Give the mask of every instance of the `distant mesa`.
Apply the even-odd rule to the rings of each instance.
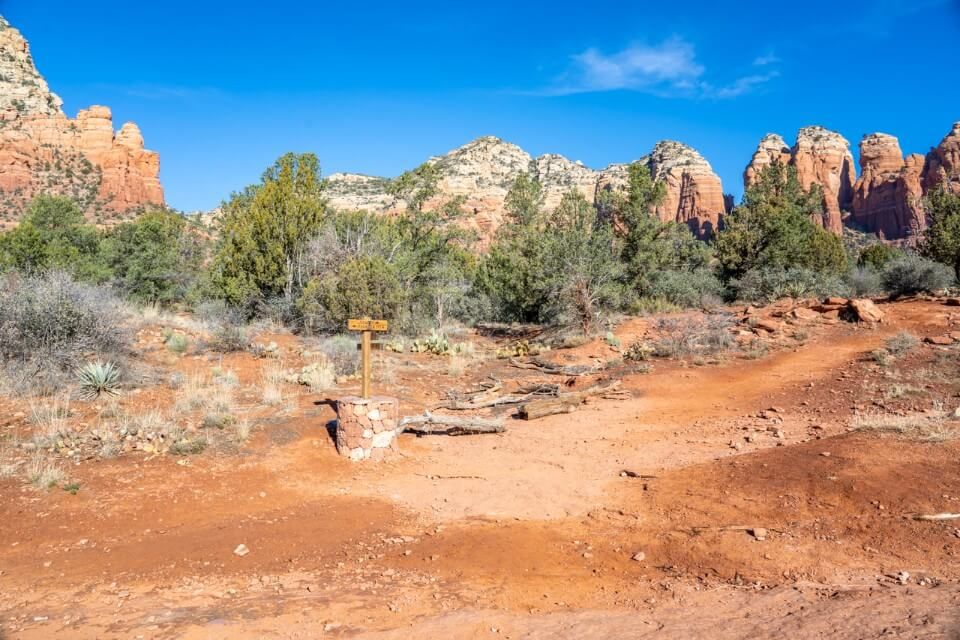
[[[535,158],[516,145],[492,136],[483,136],[430,161],[442,169],[437,196],[435,204],[460,195],[466,199],[462,209],[470,215],[466,224],[488,239],[504,221],[506,196],[513,182],[521,172],[527,172],[543,185],[545,206],[549,211],[557,206],[565,193],[573,189],[580,192],[590,203],[594,202],[602,190],[625,188],[627,180],[627,164],[614,164],[600,170],[595,170],[556,154],[546,154]],[[720,179],[701,155],[687,145],[672,141],[662,141],[648,154],[638,159],[649,167],[654,178],[664,181],[667,189],[666,201],[655,211],[661,220],[685,223],[699,236],[705,237],[715,229],[726,207]],[[406,206],[387,193],[388,179],[355,174],[337,173],[329,176],[327,195],[332,206],[339,209],[361,209],[381,213],[396,213]]]
[[[52,92],[36,68],[26,39],[0,16],[0,227],[14,224],[27,203],[38,193],[51,193],[73,197],[92,221],[105,224],[127,219],[148,205],[163,205],[164,197],[159,177],[159,154],[144,149],[143,137],[136,124],[126,123],[115,133],[110,108],[96,105],[80,111],[76,119],[71,120],[62,112],[62,100]]]

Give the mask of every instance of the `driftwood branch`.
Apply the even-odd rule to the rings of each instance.
[[[462,417],[431,414],[428,410],[424,415],[403,417],[398,426],[403,430],[423,435],[459,435],[503,433],[506,429],[500,420],[471,417]]]
[[[942,521],[960,519],[960,513],[940,513],[936,514],[914,514],[910,516],[913,520],[922,521]]]
[[[555,397],[533,400],[521,406],[518,411],[518,417],[527,420],[532,420],[551,415],[573,412],[592,395],[598,395],[610,393],[618,388],[622,381],[617,380],[610,383],[593,386],[583,391],[561,394]]]
[[[521,388],[515,393],[496,395],[496,391],[499,391],[500,387],[492,387],[490,390],[478,393],[467,399],[458,399],[454,398],[434,406],[433,409],[462,410],[474,410],[499,406],[519,404],[526,402],[538,397],[544,397],[555,396],[559,394],[559,385],[548,385],[540,384]]]
[[[510,361],[511,366],[522,369],[531,370],[553,375],[576,376],[582,376],[597,372],[596,368],[590,365],[560,365],[539,359],[532,359],[526,363],[515,358],[511,358]]]

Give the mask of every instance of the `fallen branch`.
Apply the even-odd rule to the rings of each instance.
[[[533,400],[520,406],[518,410],[518,417],[527,420],[532,420],[551,415],[574,412],[589,396],[603,394],[613,391],[622,383],[618,380],[606,385],[595,386],[582,391],[562,394],[552,398]]]
[[[452,399],[434,406],[433,409],[463,410],[474,410],[506,405],[521,404],[537,397],[557,396],[559,391],[559,385],[538,385],[531,388],[518,390],[517,393],[498,395],[491,395],[487,393],[480,393],[467,400]]]
[[[471,417],[462,418],[454,416],[435,415],[427,411],[424,415],[403,417],[398,426],[400,430],[413,432],[422,435],[448,435],[453,436],[460,435],[501,433],[506,430],[501,421]]]
[[[578,376],[582,376],[597,372],[596,368],[590,365],[560,365],[537,359],[530,360],[529,362],[523,362],[511,357],[510,362],[511,366],[522,369],[533,370],[553,375]]]
[[[913,514],[909,516],[914,520],[921,521],[942,521],[960,519],[960,513],[939,513],[937,514],[931,514],[927,515],[921,514]]]

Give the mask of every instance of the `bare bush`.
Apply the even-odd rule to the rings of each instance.
[[[730,317],[723,315],[704,318],[689,317],[660,319],[655,327],[659,337],[654,345],[654,354],[661,357],[680,357],[696,354],[714,354],[730,348],[735,344],[730,328],[732,324]]]
[[[887,351],[894,356],[898,356],[913,350],[919,343],[917,337],[910,333],[905,331],[901,331],[895,336],[887,340],[885,344]]]
[[[75,282],[65,273],[52,272],[41,276],[27,276],[10,273],[0,278],[0,357],[6,372],[8,385],[15,391],[47,395],[63,388],[76,369],[92,355],[117,361],[127,354],[130,342],[129,333],[123,325],[124,306],[110,290]]]
[[[326,355],[328,360],[333,366],[337,376],[352,375],[356,373],[359,365],[359,355],[357,349],[357,342],[348,336],[339,335],[323,339],[319,345],[319,351]]]

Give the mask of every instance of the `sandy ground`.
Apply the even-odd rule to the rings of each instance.
[[[333,412],[303,395],[294,414],[264,422],[249,445],[235,453],[210,452],[187,458],[142,455],[82,463],[71,471],[83,490],[40,492],[13,480],[0,480],[0,638],[613,638],[960,638],[960,520],[929,522],[904,517],[916,513],[960,512],[960,441],[927,442],[849,430],[853,415],[876,410],[925,410],[934,398],[960,407],[960,359],[956,348],[923,345],[901,363],[898,376],[918,372],[918,396],[889,407],[889,378],[867,356],[903,328],[925,337],[951,328],[958,319],[934,301],[884,305],[889,321],[873,330],[844,323],[812,326],[809,339],[756,360],[733,358],[706,367],[659,361],[651,373],[624,376],[629,400],[594,399],[575,413],[528,422],[510,420],[505,434],[454,438],[401,436],[402,457],[382,464],[351,464],[338,457],[325,427]],[[520,373],[493,359],[455,379],[420,365],[397,372],[407,414],[439,399],[441,385],[462,387],[492,371],[506,379]],[[606,359],[608,347],[599,341],[571,351],[569,357]],[[232,363],[249,382],[255,363]],[[617,330],[626,339],[639,328],[633,320]],[[251,550],[242,558],[232,552],[241,542]]]

